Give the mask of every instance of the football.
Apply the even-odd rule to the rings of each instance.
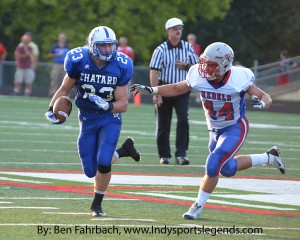
[[[53,111],[55,114],[55,118],[59,120],[59,123],[61,123],[65,122],[68,117],[70,116],[72,109],[72,103],[69,97],[65,96],[60,96],[55,102],[53,107]]]

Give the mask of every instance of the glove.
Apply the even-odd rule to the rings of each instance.
[[[46,119],[52,123],[53,124],[58,124],[60,123],[58,119],[55,118],[55,113],[53,113],[53,111],[48,110],[45,114]]]
[[[151,87],[144,85],[138,84],[134,84],[129,88],[130,92],[131,92],[135,91],[144,93],[153,95],[157,94],[158,90],[158,88],[156,87]]]
[[[95,95],[89,95],[89,99],[90,101],[95,103],[99,108],[105,110],[103,111],[107,111],[108,110],[110,106],[109,107],[109,103],[104,100],[99,96]]]
[[[265,103],[263,101],[259,100],[260,99],[256,96],[255,95],[251,96],[251,104],[253,108],[259,109],[263,109],[265,107]]]

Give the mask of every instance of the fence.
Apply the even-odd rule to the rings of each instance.
[[[266,91],[266,92],[271,91],[276,87],[276,79],[280,76],[279,67],[280,62],[274,62],[274,63],[258,66],[251,68],[256,76],[256,85]],[[50,85],[50,79],[51,63],[41,62],[38,67],[36,71],[36,77],[35,81],[33,85],[33,96],[48,96],[48,89]],[[0,68],[0,94],[11,94],[13,90],[14,73],[16,69],[14,61],[4,61],[3,66],[2,77]],[[141,66],[134,66],[134,73],[132,83],[139,83],[149,85],[149,68]],[[294,69],[288,71],[290,78],[291,82],[299,81],[300,77],[300,56],[290,59],[298,63],[298,67]]]
[[[268,91],[272,91],[275,86],[276,88],[276,82],[277,80],[281,75],[279,68],[280,64],[280,60],[272,63],[258,66],[253,66],[255,67],[251,68],[254,73],[256,77],[256,85],[268,92]],[[291,82],[295,82],[300,80],[300,56],[296,56],[298,57],[290,58],[291,61],[297,63],[297,67],[293,69],[291,69],[286,72],[289,76],[289,78]]]
[[[36,71],[36,76],[35,80],[33,84],[33,96],[48,96],[48,91],[50,84],[50,79],[51,63],[41,62],[38,67]],[[11,94],[13,90],[14,80],[14,76],[16,68],[14,61],[4,61],[3,66],[2,77],[0,72],[0,93],[7,95]],[[136,82],[149,85],[149,67],[135,66],[134,69],[134,75],[132,81],[133,83],[137,83]]]

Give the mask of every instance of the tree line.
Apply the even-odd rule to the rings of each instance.
[[[235,58],[244,65],[251,67],[255,58],[262,64],[279,60],[279,51],[283,49],[288,50],[291,56],[300,55],[300,50],[298,46],[298,25],[300,18],[298,11],[300,7],[300,1],[294,0],[285,1],[281,0],[252,0],[248,1],[234,0],[188,0],[170,0],[166,1],[154,0],[143,2],[139,0],[126,0],[122,1],[106,0],[27,0],[23,1],[17,0],[1,0],[0,5],[0,41],[4,43],[9,53],[7,60],[13,60],[13,52],[24,32],[32,31],[34,40],[39,45],[41,52],[41,61],[51,61],[46,57],[53,43],[57,41],[58,34],[64,32],[68,37],[68,42],[71,47],[83,46],[89,31],[96,26],[106,25],[112,28],[118,37],[123,36],[127,37],[136,54],[136,65],[148,65],[154,48],[166,39],[167,35],[164,28],[166,20],[172,17],[181,18],[184,22],[183,40],[191,32],[195,33],[203,51],[211,42],[220,41],[228,43],[235,50]]]

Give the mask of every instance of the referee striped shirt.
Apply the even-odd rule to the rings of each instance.
[[[149,68],[155,70],[160,71],[158,78],[162,83],[166,84],[170,84],[180,82],[186,79],[187,70],[180,69],[176,67],[176,61],[182,61],[186,63],[190,66],[199,63],[199,58],[196,54],[191,44],[183,40],[181,40],[177,46],[172,46],[169,41],[165,41],[154,50],[150,63]]]

